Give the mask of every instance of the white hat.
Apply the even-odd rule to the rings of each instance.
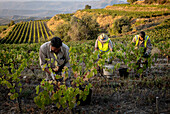
[[[109,38],[106,34],[102,33],[102,34],[98,36],[98,40],[101,42],[106,42],[108,39]]]

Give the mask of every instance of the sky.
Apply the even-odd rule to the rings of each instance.
[[[1,1],[100,1],[98,0],[0,0]]]
[[[28,1],[101,1],[99,0],[0,0],[1,1],[23,1],[21,2]],[[128,1],[126,0],[119,0],[122,1]]]

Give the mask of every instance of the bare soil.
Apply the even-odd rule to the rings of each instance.
[[[45,78],[45,74],[38,68],[32,72],[30,69],[25,69],[21,77],[23,88],[22,94],[20,94],[19,100],[10,100],[7,94],[10,91],[6,88],[1,87],[0,90],[1,94],[0,95],[0,113],[4,114],[23,113],[32,113],[36,114],[43,113],[59,113],[63,114],[67,113],[69,114],[80,113],[89,114],[104,113],[108,114],[113,113],[142,113],[142,114],[155,113],[160,112],[158,113],[168,114],[170,111],[170,83],[169,85],[170,80],[169,75],[170,77],[170,68],[166,58],[159,58],[155,65],[150,68],[149,73],[144,82],[138,78],[134,78],[134,72],[130,71],[129,78],[125,79],[119,76],[119,72],[114,70],[114,76],[108,79],[106,76],[94,76],[91,80],[92,86],[93,84],[92,91],[91,101],[90,105],[80,106],[76,106],[73,110],[67,109],[57,109],[55,105],[50,105],[43,109],[38,108],[32,99],[36,96],[35,91],[35,87],[40,83],[43,78]],[[156,84],[151,82],[147,84],[148,80],[153,80],[154,83],[155,78],[162,80],[164,81]],[[162,89],[163,85],[166,85],[165,89]],[[158,102],[156,101],[156,97],[158,97]]]

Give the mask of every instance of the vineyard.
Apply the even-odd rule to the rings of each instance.
[[[123,11],[103,9],[88,9],[84,10],[79,10],[79,12],[92,12],[97,15],[125,16],[129,16],[135,19],[140,18],[148,19],[148,23],[153,20],[160,20],[154,26],[143,29],[150,39],[153,47],[150,58],[148,58],[148,72],[146,72],[144,65],[138,72],[140,77],[136,77],[135,72],[137,68],[136,62],[140,59],[145,62],[145,58],[142,58],[143,53],[143,49],[142,47],[137,50],[132,42],[133,37],[139,33],[139,31],[131,31],[126,34],[119,34],[109,37],[113,43],[113,52],[110,52],[102,54],[100,59],[98,59],[99,52],[94,50],[95,40],[85,40],[86,38],[83,33],[90,29],[89,36],[92,37],[93,30],[90,25],[95,24],[89,21],[92,19],[87,16],[84,21],[72,18],[74,14],[62,14],[55,17],[53,21],[58,21],[62,19],[66,22],[59,29],[55,28],[57,31],[53,33],[48,28],[45,21],[36,21],[24,22],[15,24],[11,31],[5,37],[0,39],[0,101],[0,113],[33,113],[37,114],[42,113],[47,113],[90,114],[106,114],[139,113],[145,114],[152,113],[158,113],[168,114],[170,111],[170,69],[169,65],[170,55],[170,26],[169,11],[155,11],[151,12],[147,11],[136,12],[132,11]],[[69,60],[72,70],[70,81],[71,81],[71,87],[67,87],[64,81],[68,80],[68,68],[66,67],[62,70],[64,82],[52,81],[45,81],[46,75],[39,65],[39,50],[43,42],[50,40],[51,36],[57,36],[61,35],[62,41],[64,37],[71,34],[75,39],[74,32],[75,32],[77,36],[83,34],[84,40],[80,41],[76,40],[76,41],[63,42],[70,48],[69,52],[70,60]],[[157,5],[149,5],[143,6],[139,5],[141,8],[150,7],[165,8],[169,9],[169,6]],[[138,8],[138,6],[124,5],[114,5],[114,7],[119,6],[129,8]],[[112,72],[112,75],[103,75],[98,69],[100,66],[100,71],[105,71]],[[107,58],[111,58],[112,69],[107,68],[108,63]],[[127,75],[121,76],[120,69],[126,69]],[[144,20],[135,23],[145,25]],[[62,77],[56,74],[56,79],[60,79]],[[78,22],[82,22],[82,25],[78,26]],[[83,29],[80,27],[88,27],[90,28]],[[59,35],[55,34],[59,31]],[[96,30],[97,25],[94,25]],[[71,23],[70,21],[74,22],[76,23]],[[83,30],[80,33],[79,30]],[[50,67],[49,70],[53,70]]]
[[[70,48],[70,61],[73,72],[72,79],[72,86],[68,88],[64,85],[59,85],[55,82],[44,82],[45,74],[41,69],[39,65],[39,48],[42,43],[34,44],[0,44],[0,74],[1,94],[0,98],[1,102],[0,105],[1,113],[41,113],[47,113],[93,113],[91,114],[100,113],[165,113],[169,112],[169,107],[170,84],[169,64],[166,56],[169,56],[169,28],[167,25],[168,21],[154,29],[145,32],[150,36],[154,49],[161,51],[159,52],[152,52],[152,56],[149,60],[149,73],[147,77],[135,78],[134,73],[135,63],[141,55],[134,47],[130,42],[134,36],[125,36],[121,38],[115,38],[111,40],[114,42],[114,52],[104,54],[101,59],[97,62],[98,52],[94,52],[94,40],[85,42],[70,42],[66,43]],[[112,57],[113,59],[112,65],[114,65],[114,74],[110,80],[106,76],[99,76],[96,69],[97,65],[104,68],[106,57]],[[85,106],[75,106],[76,101],[76,97],[79,93],[81,99],[86,99],[86,95],[90,93],[90,87],[92,91],[91,103]],[[126,78],[120,76],[118,70],[122,65],[127,67],[129,71],[129,76]],[[80,85],[85,87],[84,91],[78,88]],[[23,28],[29,23],[25,23]],[[56,87],[60,87],[56,90],[54,88]],[[32,38],[30,41],[35,42]],[[31,29],[34,23],[31,24]],[[77,105],[81,104],[78,101]],[[63,71],[66,72],[67,68]],[[33,28],[32,31],[36,31]]]
[[[0,40],[1,45],[2,44],[7,43],[11,44],[14,43],[20,44],[21,43],[37,43],[42,41],[46,41],[50,39],[48,38],[54,34],[47,28],[46,23],[45,21],[31,21],[29,22],[24,22],[15,24],[15,25],[12,29],[8,34],[8,35],[4,36],[6,37]]]
[[[135,9],[128,10],[129,7],[130,9],[130,6],[129,5],[125,5],[124,4],[125,8],[121,7],[123,9],[117,9],[117,7],[115,6],[120,6],[122,5],[115,5],[112,7],[113,6],[109,6],[104,9],[93,9],[79,10],[82,12],[86,11],[87,12],[91,12],[97,14],[110,15],[114,17],[117,16],[126,16],[138,18],[148,18],[155,17],[163,15],[169,15],[170,11],[169,13],[169,7],[167,8],[168,10],[159,11],[157,8],[155,11],[145,10],[147,11],[135,11],[139,8],[143,9],[144,6],[133,5],[133,6]],[[159,6],[155,6],[153,7],[157,7]],[[126,10],[127,7],[127,11]]]

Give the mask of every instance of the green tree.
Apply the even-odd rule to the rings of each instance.
[[[59,37],[63,40],[65,41],[69,41],[70,40],[70,36],[68,36],[68,32],[70,28],[71,24],[70,26],[70,23],[65,23],[63,24],[62,24],[58,26],[57,25],[56,32],[55,31],[54,35]]]
[[[99,33],[99,28],[98,30],[99,24],[96,22],[97,21],[90,16],[85,16],[83,17],[81,18],[83,19],[80,19],[76,17],[72,17],[71,21],[70,22],[71,26],[69,31],[68,32],[69,37],[70,35],[71,40],[80,40],[87,39],[85,40],[94,39],[96,38],[98,33]]]
[[[127,0],[128,1],[126,2],[133,3],[139,0]]]
[[[112,26],[109,30],[110,35],[117,35],[118,34],[127,32],[131,30],[130,27],[131,29],[130,20],[132,18],[126,17],[122,17],[122,18],[115,20]]]
[[[86,5],[85,8],[86,9],[91,9],[91,6],[90,5]]]
[[[10,23],[10,26],[14,25],[16,23],[12,20]]]
[[[8,25],[8,27],[14,25],[15,23],[12,19],[11,21]]]
[[[67,41],[72,40],[77,41],[75,40],[80,40],[87,39],[85,40],[95,39],[97,36],[99,32],[99,25],[96,21],[96,19],[95,19],[90,16],[85,16],[81,18],[83,19],[80,19],[74,16],[72,16],[69,22],[66,22],[62,24],[57,26],[56,31],[54,34],[56,36],[60,37],[62,40]]]

